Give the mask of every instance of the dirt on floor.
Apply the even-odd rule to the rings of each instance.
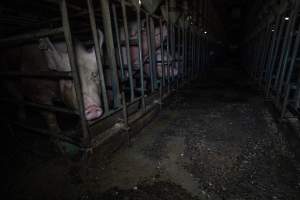
[[[85,165],[75,165],[63,159],[46,160],[24,172],[9,182],[8,192],[14,197],[25,199],[113,199],[128,200],[134,199],[175,200],[195,199],[234,200],[252,200],[257,199],[292,200],[300,199],[300,165],[283,132],[279,128],[262,97],[240,72],[229,69],[217,69],[212,72],[211,78],[204,81],[197,81],[176,93],[169,105],[165,105],[161,113],[140,133],[131,140],[131,145],[123,147],[118,151],[107,161],[97,159],[97,153]],[[215,73],[221,74],[218,78]]]

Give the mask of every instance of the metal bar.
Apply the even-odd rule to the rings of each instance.
[[[296,32],[294,31],[297,18],[297,9],[295,9],[294,13],[291,19],[292,20],[290,29],[290,33],[289,36],[286,51],[286,55],[285,53],[284,59],[282,64],[283,64],[281,72],[279,79],[278,86],[277,90],[278,90],[276,98],[276,102],[278,106],[281,96],[282,88],[285,76],[286,76],[286,70],[288,62],[288,59],[290,54],[291,46],[292,48],[293,34]]]
[[[279,32],[277,36],[276,43],[275,51],[274,52],[274,56],[271,63],[269,76],[267,81],[266,92],[266,98],[268,98],[270,94],[271,90],[272,82],[273,78],[274,68],[276,63],[276,59],[279,52],[279,48],[281,43],[281,39],[283,34],[284,28],[285,20],[282,18]]]
[[[166,38],[167,54],[167,80],[168,92],[170,92],[171,81],[170,66],[170,58],[169,54],[170,55],[169,40],[169,28],[167,28],[168,30],[167,38]],[[167,23],[167,27],[169,27],[168,21]]]
[[[124,90],[122,90],[122,107],[124,122],[125,126],[128,127],[128,114],[127,107],[126,98]]]
[[[187,35],[186,22],[184,22],[183,37],[183,61],[184,59],[183,66],[183,81],[185,82],[187,78],[187,44],[186,46],[187,40]]]
[[[79,115],[79,113],[78,111],[65,108],[49,105],[44,104],[40,104],[31,102],[16,100],[17,99],[4,98],[0,98],[0,102],[6,103],[9,104],[14,104],[26,106],[38,109],[40,109],[52,112],[59,112],[68,114],[72,114]]]
[[[143,63],[142,46],[141,25],[141,17],[140,6],[137,6],[136,9],[137,19],[138,33],[137,31],[138,40],[139,56],[138,54],[139,60],[140,69],[141,93],[141,98],[142,108],[145,112],[145,98],[144,89],[145,91],[144,82],[144,68]]]
[[[121,97],[119,85],[118,73],[115,55],[115,50],[114,46],[112,29],[111,20],[110,8],[109,5],[108,0],[100,0],[102,15],[103,20],[104,30],[106,41],[106,47],[108,55],[108,58],[109,64],[112,69],[112,73],[113,79],[112,77],[112,82],[114,97],[114,107],[119,107],[121,104]]]
[[[189,50],[188,54],[189,72],[189,76],[188,80],[191,81],[192,79],[192,45],[193,47],[192,42],[192,31],[190,27],[189,34],[189,41],[188,50]]]
[[[50,29],[45,29],[37,31],[38,32],[28,33],[11,37],[3,39],[0,39],[0,44],[1,46],[5,45],[9,43],[9,44],[18,43],[30,40],[41,39],[39,38],[47,37],[55,35],[62,34],[64,30],[63,26],[58,28]]]
[[[175,79],[174,69],[175,61],[174,62],[175,58],[175,45],[174,38],[175,40],[174,35],[174,27],[172,23],[170,23],[169,26],[170,41],[171,53],[171,59],[172,57],[171,64],[171,76],[172,84],[174,83]]]
[[[157,73],[156,58],[156,34],[155,30],[154,21],[152,17],[152,16],[149,17],[150,33],[150,38],[151,52],[150,56],[152,57],[152,70],[154,85],[154,89],[158,89],[157,77]]]
[[[130,93],[131,101],[134,101],[135,97],[134,91],[133,76],[132,69],[131,56],[129,42],[128,24],[127,19],[127,15],[125,3],[125,0],[121,0],[122,13],[124,29],[125,40],[126,50],[126,54],[128,69],[129,78],[130,88]]]
[[[68,12],[66,4],[66,0],[61,0],[60,7],[61,7],[62,21],[67,48],[70,64],[72,71],[73,77],[74,87],[76,94],[77,106],[78,104],[79,109],[80,121],[82,130],[83,138],[83,145],[85,146],[89,146],[90,144],[90,136],[89,131],[88,124],[85,117],[85,112],[84,103],[81,84],[79,71],[78,68],[75,56],[75,52],[73,47],[73,43],[71,34],[70,25],[68,17]]]
[[[105,113],[109,111],[109,107],[107,93],[105,82],[103,67],[101,59],[101,53],[100,40],[99,42],[97,27],[95,17],[93,2],[93,0],[87,0],[89,14],[91,27],[92,31],[95,48],[96,60],[99,74],[101,91],[98,93],[102,94],[102,96],[104,107]]]
[[[74,139],[63,135],[63,132],[62,134],[55,132],[46,130],[42,128],[32,127],[29,126],[18,122],[6,122],[14,126],[16,126],[28,131],[30,131],[30,133],[33,133],[38,134],[43,136],[47,136],[53,138],[59,139],[59,140],[67,142],[75,145],[80,147],[82,146],[79,141],[74,140]],[[70,135],[71,135],[75,133],[76,132],[71,132],[67,134]],[[7,121],[5,118],[4,121]]]
[[[176,41],[177,47],[177,60],[176,64],[177,70],[177,76],[178,83],[179,85],[179,81],[181,80],[181,63],[180,59],[181,51],[181,42],[180,44],[181,40],[180,42],[181,36],[181,31],[179,26],[177,29],[177,43]]]
[[[195,41],[194,28],[193,26],[191,33],[191,80],[194,80],[195,76],[195,65],[194,61],[195,59],[194,55],[195,56],[194,52],[195,48]]]
[[[289,102],[290,92],[290,87],[292,74],[294,70],[295,66],[296,59],[299,51],[300,38],[300,34],[297,34],[296,39],[294,45],[292,56],[292,57],[287,74],[286,82],[284,90],[284,95],[285,93],[282,109],[281,114],[281,118],[283,118],[285,114],[287,106]],[[300,24],[299,24],[296,30],[297,30],[296,32],[300,33]],[[297,92],[296,90],[295,97],[297,97]],[[300,78],[299,76],[299,80],[300,82]]]
[[[118,64],[120,66],[121,72],[121,79],[122,81],[125,80],[125,75],[123,62],[121,50],[120,41],[119,31],[118,24],[118,20],[117,22],[118,16],[117,17],[116,7],[114,3],[113,2],[112,7],[113,19],[115,31],[116,37],[117,50]]]
[[[161,48],[160,46],[161,50],[161,60],[162,76],[162,87],[165,87],[165,66],[164,51],[164,47],[163,32],[163,23],[161,19],[160,18],[159,24],[160,22],[160,32]]]
[[[154,83],[153,66],[152,52],[151,48],[152,50],[151,40],[150,25],[149,20],[149,16],[150,15],[146,14],[146,28],[147,40],[148,52],[149,66],[148,71],[150,75],[151,87],[151,92],[155,91],[154,90]]]
[[[49,71],[31,72],[10,71],[8,71],[6,72],[0,72],[0,77],[3,78],[14,78],[21,77],[26,78],[45,79],[73,79],[72,72],[63,72]]]
[[[270,49],[270,43],[271,39],[270,35],[272,32],[272,26],[271,24],[267,27],[267,31],[265,41],[263,53],[262,59],[260,67],[261,69],[259,73],[258,82],[260,86],[262,83],[262,81],[266,65],[266,64],[268,53]]]
[[[276,45],[277,33],[278,35],[279,29],[278,31],[280,22],[280,16],[277,16],[276,23],[275,22],[275,26],[272,31],[271,29],[272,34],[272,38],[271,47],[269,53],[269,55],[266,68],[266,72],[264,77],[265,85],[267,85],[267,81],[269,76],[271,64],[273,59],[274,59],[274,52]]]
[[[278,88],[279,80],[282,68],[283,63],[285,58],[286,53],[288,52],[286,50],[288,47],[289,38],[292,22],[294,20],[289,20],[287,25],[285,34],[283,43],[282,50],[279,63],[278,64],[275,80],[274,87],[275,91]],[[288,16],[290,16],[290,19],[294,18],[292,13]]]

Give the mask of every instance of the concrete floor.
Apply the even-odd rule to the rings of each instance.
[[[283,132],[279,129],[261,96],[256,91],[248,82],[246,77],[238,69],[230,68],[224,69],[213,69],[205,82],[197,81],[178,92],[169,105],[165,105],[161,113],[140,133],[132,139],[131,146],[124,146],[108,161],[98,160],[95,154],[84,172],[78,171],[69,165],[62,167],[63,160],[42,163],[39,167],[23,175],[11,188],[12,193],[26,198],[63,199],[177,199],[278,199],[300,199],[300,164],[297,160],[294,152],[290,149]]]

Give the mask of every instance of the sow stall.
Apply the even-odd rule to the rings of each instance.
[[[21,133],[41,135],[59,145],[61,152],[70,151],[74,148],[83,152],[90,152],[97,146],[105,144],[112,138],[116,138],[120,144],[130,137],[131,133],[143,127],[155,114],[162,106],[164,101],[169,95],[189,82],[205,74],[209,61],[208,51],[211,41],[207,36],[208,26],[207,16],[209,4],[207,0],[196,1],[130,0],[116,0],[112,1],[104,0],[95,1],[91,0],[82,1],[62,0],[35,0],[30,2],[16,1],[8,1],[2,2],[1,17],[1,33],[0,38],[1,53],[10,48],[17,48],[30,44],[38,44],[42,38],[49,38],[53,41],[65,42],[67,49],[67,55],[71,69],[70,71],[49,70],[45,71],[25,71],[9,66],[1,66],[0,74],[2,83],[10,82],[19,82],[24,80],[51,81],[58,82],[62,80],[72,81],[76,95],[76,101],[77,109],[71,109],[59,99],[54,99],[52,104],[41,104],[25,98],[20,100],[10,95],[3,94],[0,99],[4,112],[2,112],[1,119],[11,132],[19,137]],[[85,115],[84,94],[80,70],[78,63],[75,44],[78,40],[83,43],[84,47],[94,49],[97,68],[97,73],[90,76],[97,81],[103,114],[97,119],[87,120]],[[60,130],[54,131],[50,129],[40,120],[35,121],[41,111],[55,114],[61,126]],[[19,107],[24,107],[27,113],[25,121],[4,111],[11,110],[16,114]],[[137,62],[132,61],[133,48],[137,49]],[[137,37],[132,38],[132,24],[135,29]],[[101,31],[104,39],[102,48],[100,33]],[[147,51],[143,50],[145,41],[147,45]],[[156,44],[159,37],[159,45]],[[164,38],[165,29],[167,34]]]
[[[244,65],[247,66],[247,70],[251,76],[253,80],[260,88],[264,93],[267,100],[272,102],[275,107],[279,112],[282,120],[288,118],[300,118],[300,74],[299,51],[300,33],[299,35],[300,25],[299,11],[300,1],[272,1],[265,5],[263,11],[258,15],[262,20],[255,20],[261,22],[249,26],[252,30],[245,43],[246,49],[244,56]],[[255,18],[252,14],[251,18]]]

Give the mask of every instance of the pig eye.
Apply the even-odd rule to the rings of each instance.
[[[96,72],[91,72],[90,79],[92,81],[97,82],[95,83],[100,83],[99,76],[100,75]]]

